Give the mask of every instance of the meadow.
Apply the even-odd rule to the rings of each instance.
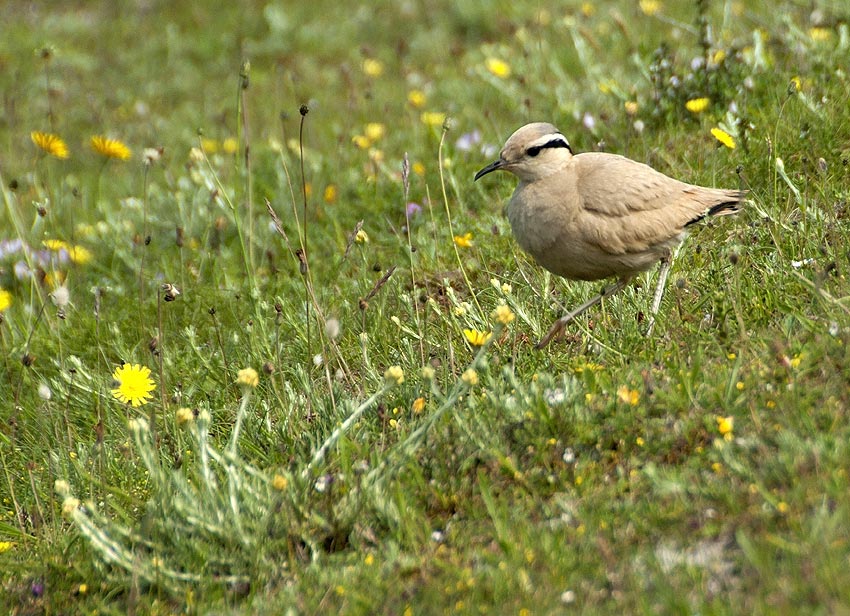
[[[850,9],[844,0],[483,1],[164,3],[158,1],[31,3],[14,0],[0,5],[0,92],[0,420],[0,604],[13,614],[276,614],[847,613],[850,609],[850,205]],[[564,281],[545,272],[517,247],[502,211],[516,181],[505,173],[472,182],[514,130],[529,121],[551,121],[569,138],[574,152],[600,150],[626,155],[692,184],[749,189],[749,203],[739,215],[697,224],[677,255],[653,336],[643,336],[657,272],[651,271],[567,327],[565,336],[540,352],[533,346],[562,313],[598,291],[601,284]]]

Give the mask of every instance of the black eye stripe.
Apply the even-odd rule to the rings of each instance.
[[[527,154],[532,157],[536,157],[542,149],[549,148],[565,148],[572,152],[571,148],[564,138],[555,138],[541,145],[529,147],[527,150]]]

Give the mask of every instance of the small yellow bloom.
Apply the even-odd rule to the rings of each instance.
[[[0,313],[6,311],[12,304],[12,294],[7,290],[0,288]]]
[[[510,65],[503,60],[491,57],[486,59],[485,64],[488,71],[495,76],[504,79],[509,77],[511,73]]]
[[[639,391],[632,389],[625,385],[618,387],[617,394],[620,401],[631,406],[635,406],[639,403],[640,395]]]
[[[374,564],[374,555],[370,553],[365,556],[364,560],[364,564],[368,566],[370,566]]]
[[[461,376],[461,380],[466,384],[471,387],[477,385],[479,382],[479,377],[475,369],[469,368],[463,372]]]
[[[454,242],[458,247],[463,248],[467,248],[473,246],[473,236],[471,232],[469,232],[461,236],[457,235],[454,236]]]
[[[374,142],[378,141],[384,137],[386,132],[385,125],[381,123],[374,122],[366,124],[364,132],[367,138]]]
[[[80,500],[74,497],[68,496],[63,500],[62,507],[62,514],[66,517],[71,517],[80,505]]]
[[[191,408],[182,407],[177,410],[175,415],[178,425],[184,425],[194,421],[194,413]]]
[[[581,7],[582,14],[586,17],[590,17],[594,15],[596,11],[594,4],[590,2],[584,2]]]
[[[288,486],[288,479],[284,476],[279,474],[275,474],[272,481],[272,486],[275,490],[282,491],[286,490]]]
[[[407,100],[409,104],[413,107],[417,109],[423,108],[426,102],[426,95],[421,90],[415,89],[409,92],[407,96]]]
[[[777,505],[777,511],[781,514],[786,514],[789,510],[789,506],[786,502],[782,501],[780,501]]]
[[[645,440],[641,437],[637,437],[635,441],[635,442],[639,447],[643,447],[645,444]]]
[[[718,65],[722,63],[725,59],[727,55],[725,50],[719,48],[714,54],[712,58],[713,64]]]
[[[644,14],[648,16],[652,16],[656,14],[660,11],[662,5],[659,0],[640,0],[639,5],[641,10]]]
[[[802,87],[802,82],[800,77],[799,76],[795,76],[790,79],[791,86],[794,90],[798,92],[801,91]]]
[[[46,153],[60,159],[67,159],[69,156],[67,145],[58,135],[37,131],[32,131],[31,136],[33,143]]]
[[[369,237],[366,231],[361,228],[357,232],[355,236],[355,242],[361,244],[369,243]]]
[[[710,132],[719,142],[725,146],[730,149],[736,149],[736,143],[733,137],[729,134],[723,130],[717,127],[713,127]]]
[[[88,588],[87,584],[83,583],[81,583],[77,588],[77,594],[82,595],[86,594],[88,590]]]
[[[203,151],[207,154],[216,154],[219,150],[219,146],[218,142],[214,139],[210,138],[201,138],[201,147]]]
[[[238,370],[236,383],[247,388],[256,388],[259,383],[259,376],[256,370],[250,367],[249,367]]]
[[[731,352],[727,354],[727,359],[730,360],[735,360],[737,356],[736,353],[732,352]]]
[[[326,186],[323,193],[323,198],[326,203],[331,204],[335,203],[337,199],[338,194],[338,190],[336,186],[332,184]]]
[[[473,346],[480,347],[487,343],[492,336],[492,332],[484,332],[473,329],[464,329],[463,334],[467,341]]]
[[[424,366],[421,371],[422,378],[426,380],[433,380],[436,375],[434,368],[430,366]]]
[[[363,150],[368,149],[371,145],[371,141],[367,136],[357,134],[352,139],[352,143],[358,148]]]
[[[78,265],[83,265],[89,263],[93,257],[92,252],[83,246],[75,245],[68,248],[69,257],[72,262]]]
[[[15,544],[14,542],[6,541],[0,541],[0,554],[1,554],[10,550],[14,548]]]
[[[629,116],[633,116],[637,114],[638,108],[638,103],[635,101],[626,101],[624,104],[625,111]]]
[[[446,114],[442,112],[428,111],[421,114],[420,118],[423,123],[429,126],[442,126],[446,119]]]
[[[742,381],[738,381],[736,384],[736,388],[738,391],[742,391],[745,387],[744,383]]]
[[[789,360],[789,364],[791,368],[799,368],[800,365],[802,361],[803,355],[801,354],[796,354],[794,357]]]
[[[367,76],[375,78],[380,77],[384,71],[384,66],[382,62],[376,59],[368,58],[362,62],[362,70]]]
[[[390,385],[400,385],[405,381],[404,373],[403,369],[399,365],[395,365],[388,367],[384,374],[385,381]]]
[[[716,419],[718,427],[718,432],[727,440],[731,440],[734,427],[734,416],[728,416],[724,417],[722,416],[717,416]]]
[[[709,107],[710,103],[710,99],[706,97],[700,97],[702,98],[691,99],[686,102],[685,106],[688,111],[695,114],[698,114],[704,111]]]
[[[135,407],[145,404],[153,397],[149,393],[155,389],[155,384],[150,376],[151,372],[149,368],[136,364],[125,363],[114,371],[112,375],[113,380],[117,382],[118,386],[111,390],[112,396],[123,403],[128,403]]]
[[[238,150],[238,142],[234,137],[229,137],[224,139],[221,145],[222,151],[227,154],[235,154]]]
[[[772,409],[776,407],[776,402],[773,400],[768,400],[766,403],[766,407],[770,409]]]
[[[419,414],[423,411],[425,407],[426,401],[424,397],[418,397],[413,401],[412,406],[412,412],[415,414]]]
[[[820,42],[828,41],[832,37],[832,32],[830,29],[823,27],[813,27],[809,29],[809,34],[813,41]]]
[[[68,252],[69,246],[65,241],[57,239],[47,239],[42,241],[42,245],[49,250],[57,252],[64,249]]]
[[[419,176],[424,176],[426,169],[423,163],[417,161],[412,164],[411,168],[414,173]]]
[[[505,304],[501,304],[496,307],[491,316],[497,322],[503,325],[507,325],[515,319],[515,315],[512,311],[510,307]]]
[[[118,140],[107,138],[103,136],[93,136],[90,140],[91,147],[99,154],[108,158],[114,158],[127,161],[131,156],[131,151],[124,143]]]

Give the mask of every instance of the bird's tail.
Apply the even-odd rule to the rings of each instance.
[[[744,190],[723,190],[718,203],[714,204],[703,214],[688,222],[685,226],[687,227],[697,223],[709,216],[719,216],[735,214],[740,210],[745,201],[748,191]]]

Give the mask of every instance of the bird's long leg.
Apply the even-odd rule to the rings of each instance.
[[[563,332],[566,325],[589,309],[597,304],[604,298],[614,295],[625,287],[630,277],[624,277],[613,284],[605,287],[599,294],[556,321],[544,337],[540,340],[534,348],[541,349],[548,345],[552,340]]]
[[[659,277],[655,292],[647,329],[645,335],[650,336],[653,330],[657,313],[659,309],[666,283],[672,263],[672,255],[669,254],[660,260]]]

